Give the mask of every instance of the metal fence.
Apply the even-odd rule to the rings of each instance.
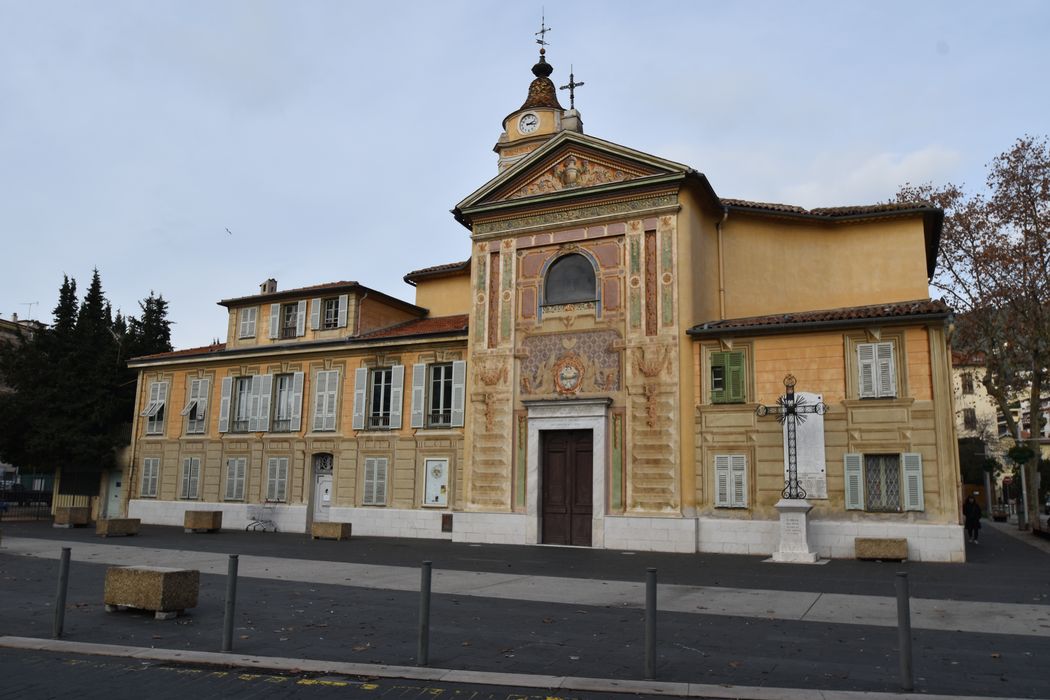
[[[0,492],[0,521],[31,520],[46,520],[51,518],[52,493],[50,490],[44,491],[38,491],[22,489],[10,489]]]

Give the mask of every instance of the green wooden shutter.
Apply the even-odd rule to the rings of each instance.
[[[846,453],[844,457],[844,471],[845,509],[850,510],[864,510],[864,504],[863,455],[855,453]]]
[[[902,457],[903,473],[903,497],[905,511],[924,511],[922,460],[920,453],[903,453]]]
[[[724,353],[726,362],[726,402],[745,402],[744,376],[744,353],[740,351]]]
[[[715,352],[710,354],[710,371],[709,375],[711,390],[711,403],[725,403],[729,394],[726,390],[728,385],[727,356],[728,353],[722,352]],[[715,389],[714,375],[716,374],[716,370],[720,370],[723,378],[721,384],[721,388]]]

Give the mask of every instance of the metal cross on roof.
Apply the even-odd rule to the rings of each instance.
[[[552,31],[552,28],[545,26],[545,16],[541,12],[541,30],[535,33],[535,35],[541,37],[535,41],[540,45],[545,46],[549,44],[545,40],[545,34],[550,31]]]
[[[574,109],[574,92],[575,88],[585,85],[584,81],[575,82],[574,77],[572,64],[570,64],[570,80],[568,84],[560,87],[559,89],[563,90],[568,89],[570,96],[570,109]]]
[[[786,499],[805,499],[807,494],[798,481],[796,435],[796,425],[806,422],[806,414],[824,415],[829,407],[821,401],[811,405],[806,404],[804,397],[796,398],[794,390],[796,378],[789,373],[784,380],[786,394],[778,398],[776,407],[759,404],[755,411],[756,416],[763,417],[770,414],[776,415],[779,423],[787,426],[788,478],[781,495]]]

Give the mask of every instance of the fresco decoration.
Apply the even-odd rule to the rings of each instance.
[[[656,381],[666,365],[668,353],[666,348],[658,347],[647,349],[640,347],[636,349],[636,365],[638,370],[644,378],[643,392],[646,402],[646,421],[649,428],[655,427],[657,420],[657,392]]]
[[[651,174],[637,170],[598,161],[594,159],[570,153],[537,177],[509,195],[506,199],[514,199],[545,194],[578,187],[585,187],[625,181]]]
[[[526,337],[522,344],[527,353],[521,364],[520,393],[527,396],[574,396],[579,394],[610,393],[619,391],[622,386],[620,352],[614,348],[621,342],[621,334],[611,330],[600,331],[541,335]]]
[[[559,224],[618,214],[633,214],[646,213],[654,209],[677,206],[677,194],[673,193],[652,195],[603,204],[552,211],[528,216],[479,222],[474,224],[474,236],[502,233],[518,229]]]

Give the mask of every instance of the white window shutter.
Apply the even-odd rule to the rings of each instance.
[[[291,403],[292,401],[290,420],[291,418],[291,432],[297,432],[301,430],[302,409],[304,384],[304,372],[294,372],[293,377]]]
[[[278,302],[270,305],[269,332],[269,338],[273,339],[277,339],[279,335],[280,313],[281,306]]]
[[[310,303],[310,328],[317,331],[320,327],[321,315],[322,300],[319,298],[313,298]]]
[[[251,383],[249,395],[249,432],[257,432],[260,430],[259,425],[259,408],[262,385],[262,379],[263,375],[255,375],[251,377]]]
[[[363,495],[362,504],[375,504],[375,484],[376,458],[366,458],[365,461]]]
[[[875,345],[872,343],[862,343],[857,345],[858,366],[859,374],[859,398],[865,398],[876,397],[876,377],[875,354]]]
[[[166,403],[168,397],[169,389],[169,382],[165,381],[159,383],[158,397],[158,401],[163,408]]]
[[[271,374],[261,375],[259,386],[257,424],[256,430],[262,432],[266,432],[270,430],[270,424],[271,402],[273,381],[274,375]]]
[[[391,375],[391,389],[390,422],[389,427],[392,429],[400,429],[402,425],[403,390],[405,369],[403,365],[393,365]]]
[[[139,416],[148,417],[154,415],[156,411],[155,406],[157,405],[160,388],[160,383],[155,381],[150,383],[149,387],[148,398],[145,406]]]
[[[731,505],[730,500],[730,455],[715,455],[715,507],[728,507]]]
[[[277,482],[278,458],[274,457],[269,457],[267,465],[267,483],[266,500],[271,501],[275,500],[277,487]]]
[[[229,432],[230,413],[233,377],[223,377],[221,384],[220,408],[219,413],[219,425],[218,429],[220,433],[224,433]]]
[[[286,501],[286,493],[288,474],[289,459],[285,457],[278,459],[277,472],[276,496],[275,500],[282,501]]]
[[[296,335],[299,337],[305,335],[306,323],[307,304],[306,300],[300,300],[298,303],[296,317]]]
[[[198,419],[202,420],[206,418],[208,404],[210,393],[210,379],[204,378],[199,380],[197,400],[197,413]]]
[[[387,458],[377,458],[375,461],[375,479],[374,504],[379,505],[385,505],[386,501],[388,462]]]
[[[196,403],[200,392],[200,379],[191,379],[186,403],[180,415],[185,416],[189,414]]]
[[[412,372],[411,420],[411,428],[423,428],[425,424],[425,398],[426,364],[414,364]]]
[[[902,457],[903,471],[903,481],[904,511],[924,511],[924,492],[921,453],[904,453]]]
[[[339,370],[332,370],[326,373],[328,376],[326,390],[326,404],[323,429],[333,432],[336,428],[338,397],[338,392],[340,381],[340,374]]]
[[[844,474],[845,508],[849,510],[864,510],[864,504],[863,455],[856,453],[846,453],[844,457]]]
[[[877,371],[878,397],[893,397],[897,396],[894,359],[893,354],[893,344],[889,342],[883,342],[875,345],[875,363]]]
[[[364,430],[365,414],[366,394],[368,379],[368,368],[362,367],[355,370],[355,381],[354,400],[352,420],[352,428],[355,430]]]
[[[464,424],[465,402],[466,366],[466,361],[456,361],[452,363],[452,394],[451,417],[451,426],[456,427],[462,427]]]
[[[321,370],[315,373],[314,388],[313,412],[311,424],[311,430],[316,431],[323,430],[327,407],[327,385],[329,372]]]
[[[347,326],[348,306],[348,294],[339,295],[338,306],[338,325],[341,329]]]
[[[734,507],[746,507],[747,503],[746,464],[746,455],[730,455],[730,482],[731,486],[730,497],[730,504]]]

